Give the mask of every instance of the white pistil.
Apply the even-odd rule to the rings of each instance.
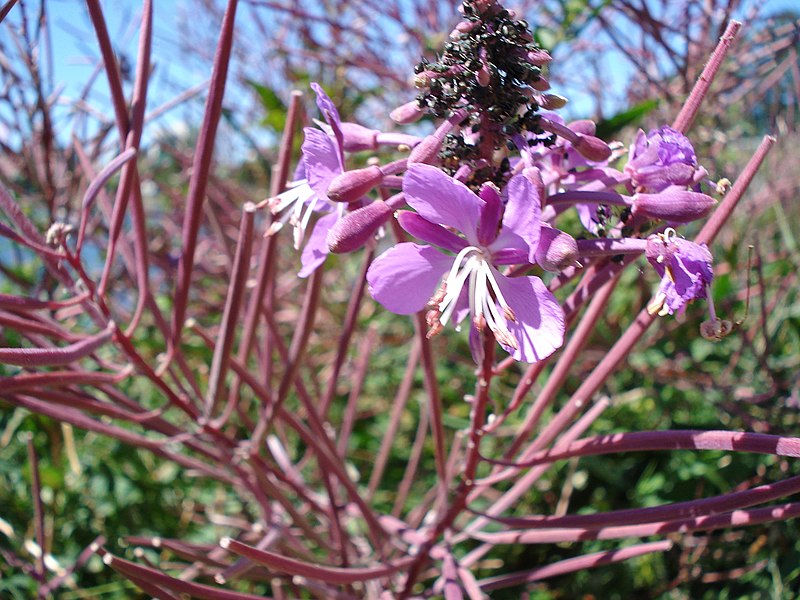
[[[515,316],[505,299],[489,264],[484,258],[484,253],[479,247],[469,246],[462,249],[456,256],[449,272],[444,281],[443,288],[445,292],[437,307],[440,315],[436,322],[440,326],[446,325],[453,313],[464,286],[469,279],[468,295],[469,307],[474,322],[479,329],[484,321],[500,343],[514,348],[518,348],[518,342],[504,324],[504,319],[515,321]]]

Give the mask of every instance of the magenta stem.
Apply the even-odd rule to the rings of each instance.
[[[420,353],[419,343],[414,343],[409,353],[405,373],[395,396],[391,404],[392,408],[387,429],[382,437],[381,446],[377,456],[374,461],[374,465],[369,480],[367,497],[371,500],[381,480],[395,440],[402,416],[409,398],[417,365],[419,361]]]
[[[709,89],[734,39],[742,26],[741,22],[731,20],[720,40],[673,124],[673,128],[682,133],[686,133],[690,128]]]
[[[373,567],[359,568],[344,568],[328,567],[297,560],[271,552],[261,550],[230,538],[223,538],[220,542],[221,546],[240,556],[244,556],[271,569],[299,576],[339,585],[356,583],[389,576],[408,566],[412,561],[414,557],[409,557],[399,560],[393,564]]]
[[[478,581],[480,588],[485,591],[493,590],[532,582],[565,574],[615,563],[654,552],[667,552],[672,546],[672,541],[661,541],[635,545],[620,549],[589,554],[556,562],[546,566],[526,571],[488,578]]]
[[[205,109],[205,113],[194,156],[186,207],[182,229],[182,252],[180,257],[171,325],[172,333],[168,350],[170,358],[179,344],[185,317],[195,252],[205,194],[209,176],[215,138],[222,111],[222,103],[233,42],[235,17],[237,0],[228,0],[222,24],[221,31],[213,66],[210,86]]]
[[[54,348],[0,348],[0,363],[10,364],[27,367],[67,365],[92,354],[96,350],[110,340],[115,330],[115,325],[111,321],[104,331],[64,347]]]
[[[592,530],[577,528],[563,528],[548,530],[517,531],[513,530],[496,534],[490,533],[472,533],[471,537],[491,544],[533,544],[570,542],[664,535],[679,532],[683,534],[698,531],[705,531],[740,526],[750,526],[762,523],[786,520],[800,516],[800,502],[790,502],[782,505],[770,506],[758,509],[736,510],[729,512],[690,518],[683,518],[632,525],[615,526]]]
[[[110,162],[96,175],[87,188],[82,201],[80,221],[75,252],[76,256],[80,257],[81,252],[84,242],[89,210],[97,195],[110,178],[126,163],[137,155],[137,148],[130,147],[125,150]]]
[[[275,249],[277,245],[277,236],[271,236],[261,242],[261,248],[257,259],[258,269],[256,276],[256,284],[251,291],[246,310],[237,354],[238,358],[243,364],[247,363],[255,339],[262,303],[267,291],[267,284],[272,280],[275,264]],[[280,146],[278,163],[274,172],[274,177],[271,183],[273,195],[280,193],[284,188],[290,165],[294,134],[300,114],[302,94],[295,89],[292,93]],[[240,384],[238,377],[233,379],[226,406],[232,410],[238,404]],[[231,415],[224,413],[223,422]]]
[[[239,313],[243,300],[244,292],[249,270],[252,248],[255,205],[248,202],[243,206],[235,257],[217,342],[214,349],[205,404],[205,415],[208,419],[212,416],[221,397],[231,355]]]
[[[320,405],[320,414],[326,419],[334,397],[341,369],[346,358],[352,336],[356,326],[358,314],[363,300],[366,287],[366,274],[375,254],[374,245],[370,245],[363,258],[360,272],[355,287],[348,303],[347,311],[338,342],[336,354],[332,367],[332,371]]]

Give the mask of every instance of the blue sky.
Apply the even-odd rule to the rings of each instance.
[[[65,107],[79,96],[85,83],[93,74],[99,55],[95,35],[84,3],[77,0],[48,0],[48,7],[51,15],[53,54],[56,88],[63,84],[62,103]],[[191,9],[197,5],[189,0],[155,0],[154,5],[156,14],[153,47],[154,77],[151,82],[147,109],[152,110],[184,90],[201,83],[208,77],[208,72],[201,69],[198,61],[185,61],[178,45],[181,21],[192,17]],[[118,52],[135,64],[141,4],[139,0],[102,1],[110,35]],[[623,89],[631,73],[629,65],[618,56],[606,56],[609,89]],[[592,98],[576,85],[573,89],[556,90],[570,98],[570,104],[566,112],[570,117],[584,116],[592,110]],[[187,120],[194,121],[199,118],[200,101],[176,109],[160,120],[160,126],[170,127]],[[102,73],[88,98],[89,104],[110,116],[105,77]],[[769,0],[765,4],[767,14],[797,7],[797,0]],[[16,6],[8,18],[13,22]]]

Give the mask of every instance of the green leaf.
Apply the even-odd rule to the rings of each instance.
[[[533,33],[537,44],[546,49],[551,50],[558,43],[560,36],[556,31],[546,27],[537,27]]]
[[[607,139],[626,127],[640,122],[643,118],[658,106],[658,100],[654,99],[649,99],[635,105],[607,119],[600,121],[597,125],[597,136],[603,139]]]
[[[285,123],[287,108],[280,98],[271,88],[248,79],[246,82],[257,94],[265,111],[265,115],[261,122],[262,125],[279,132],[282,131]]]

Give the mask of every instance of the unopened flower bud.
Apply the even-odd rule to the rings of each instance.
[[[552,57],[547,51],[542,49],[527,52],[527,60],[532,64],[536,66],[544,66],[552,61]]]
[[[332,253],[345,253],[353,251],[361,247],[372,237],[379,227],[385,223],[391,216],[394,210],[382,200],[378,200],[351,212],[339,219],[329,231],[327,237],[327,244]]]
[[[380,131],[367,128],[356,123],[348,122],[342,122],[340,126],[343,136],[343,150],[350,152],[356,152],[366,150],[375,150],[378,146],[377,137]]]
[[[586,136],[595,136],[596,132],[596,124],[594,121],[587,119],[581,119],[579,120],[572,121],[566,125],[573,131],[578,134]]]
[[[552,272],[559,272],[567,267],[575,264],[578,257],[578,248],[576,240],[570,235],[558,229],[549,226],[543,225],[541,229],[539,242],[534,254],[535,262],[541,266],[544,270]]]
[[[380,183],[383,179],[384,175],[380,168],[374,164],[365,168],[348,171],[340,174],[331,182],[327,191],[327,196],[331,201],[348,203],[358,201],[367,193]]]
[[[545,77],[539,76],[530,82],[529,85],[534,89],[538,91],[545,91],[549,90],[551,86],[550,86],[549,82]]]
[[[455,30],[458,34],[471,32],[472,30],[480,24],[478,21],[461,21],[455,26]]]
[[[567,103],[568,99],[562,96],[555,94],[545,94],[537,98],[538,102],[541,107],[547,110],[556,110],[564,107]]]
[[[399,124],[409,124],[418,121],[424,114],[424,112],[415,99],[394,109],[390,114],[390,118],[395,122]]]
[[[579,135],[577,139],[573,142],[573,147],[584,157],[589,160],[596,162],[602,162],[608,159],[611,155],[612,151],[608,144],[599,138],[589,135]]]
[[[408,158],[408,166],[416,163],[433,164],[437,158],[445,137],[458,123],[464,119],[466,115],[466,111],[460,109],[439,126],[434,133],[426,137],[417,145],[411,151]]]
[[[652,219],[659,219],[671,223],[687,223],[706,216],[716,203],[714,199],[704,194],[690,191],[678,186],[672,186],[657,194],[635,194],[633,202],[633,215]]]

